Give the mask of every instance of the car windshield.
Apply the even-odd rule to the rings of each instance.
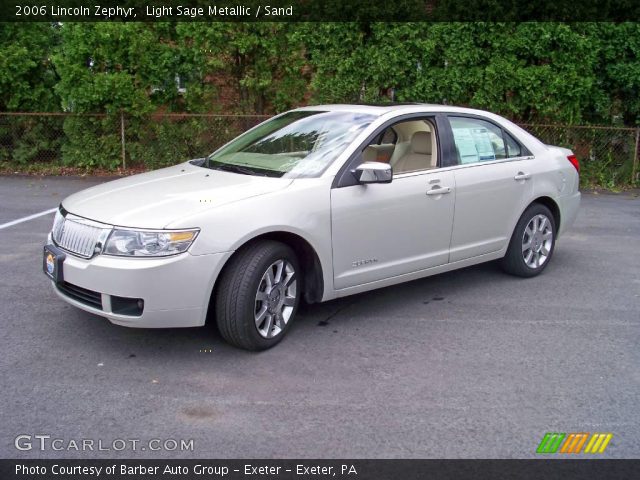
[[[240,136],[208,157],[202,166],[207,168],[243,174],[293,178],[319,176],[345,149],[356,137],[365,128],[374,120],[375,116],[367,114],[342,111],[293,111],[274,118]]]

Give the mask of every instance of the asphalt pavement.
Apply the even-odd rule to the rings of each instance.
[[[304,308],[286,339],[274,349],[255,354],[227,346],[212,328],[157,330],[129,329],[76,309],[59,300],[41,271],[42,247],[54,216],[50,213],[0,230],[0,458],[536,458],[535,450],[546,432],[609,432],[614,435],[602,458],[640,458],[640,198],[631,194],[586,194],[576,224],[558,243],[553,260],[542,276],[525,280],[505,275],[492,263]],[[100,178],[0,177],[0,224],[55,208],[66,195],[100,182]],[[193,440],[193,451],[112,449],[116,439],[148,445],[148,439]],[[68,444],[85,439],[100,441],[112,450],[77,451]],[[34,435],[49,435],[63,450],[39,449]],[[19,435],[31,436],[34,448],[19,451],[14,444]]]

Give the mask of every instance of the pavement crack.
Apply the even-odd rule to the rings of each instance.
[[[351,302],[338,308],[326,318],[323,320],[319,321],[317,325],[320,326],[328,326],[330,321],[340,313],[344,311],[356,303],[357,302]]]

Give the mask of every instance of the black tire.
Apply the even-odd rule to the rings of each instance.
[[[503,270],[510,274],[522,277],[532,277],[541,273],[549,263],[551,259],[555,248],[556,232],[556,224],[555,219],[551,211],[544,205],[537,203],[533,203],[523,213],[516,226],[513,233],[505,256],[500,263]],[[524,252],[524,245],[529,238],[529,233],[525,238],[525,230],[534,219],[539,218],[540,214],[548,219],[551,233],[551,243],[550,248],[545,248],[546,240],[544,240],[541,233],[535,240],[531,239],[535,248],[540,245],[541,249],[537,252],[533,249],[531,253],[533,256],[528,264],[524,257],[528,255],[528,251]],[[542,263],[536,266],[536,254],[538,254],[538,263],[546,250],[548,253]],[[543,246],[536,242],[544,242]]]
[[[276,241],[266,240],[253,243],[243,248],[236,253],[225,267],[218,282],[214,299],[217,325],[220,333],[229,344],[248,350],[257,351],[271,348],[282,340],[293,323],[300,300],[302,287],[301,283],[303,276],[294,251],[286,245]],[[256,296],[259,288],[264,288],[263,276],[272,265],[281,260],[293,268],[295,277],[295,299],[290,316],[283,328],[279,328],[278,333],[268,339],[259,332],[255,317],[258,307]],[[274,333],[276,328],[271,329],[265,324],[264,329]],[[265,307],[271,304],[265,301]],[[278,299],[281,296],[276,292]],[[275,316],[272,322],[276,322]]]

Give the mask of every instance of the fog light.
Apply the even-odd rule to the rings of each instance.
[[[144,300],[137,298],[129,298],[125,297],[111,296],[111,309],[113,313],[122,315],[135,316],[141,316],[144,308]]]

